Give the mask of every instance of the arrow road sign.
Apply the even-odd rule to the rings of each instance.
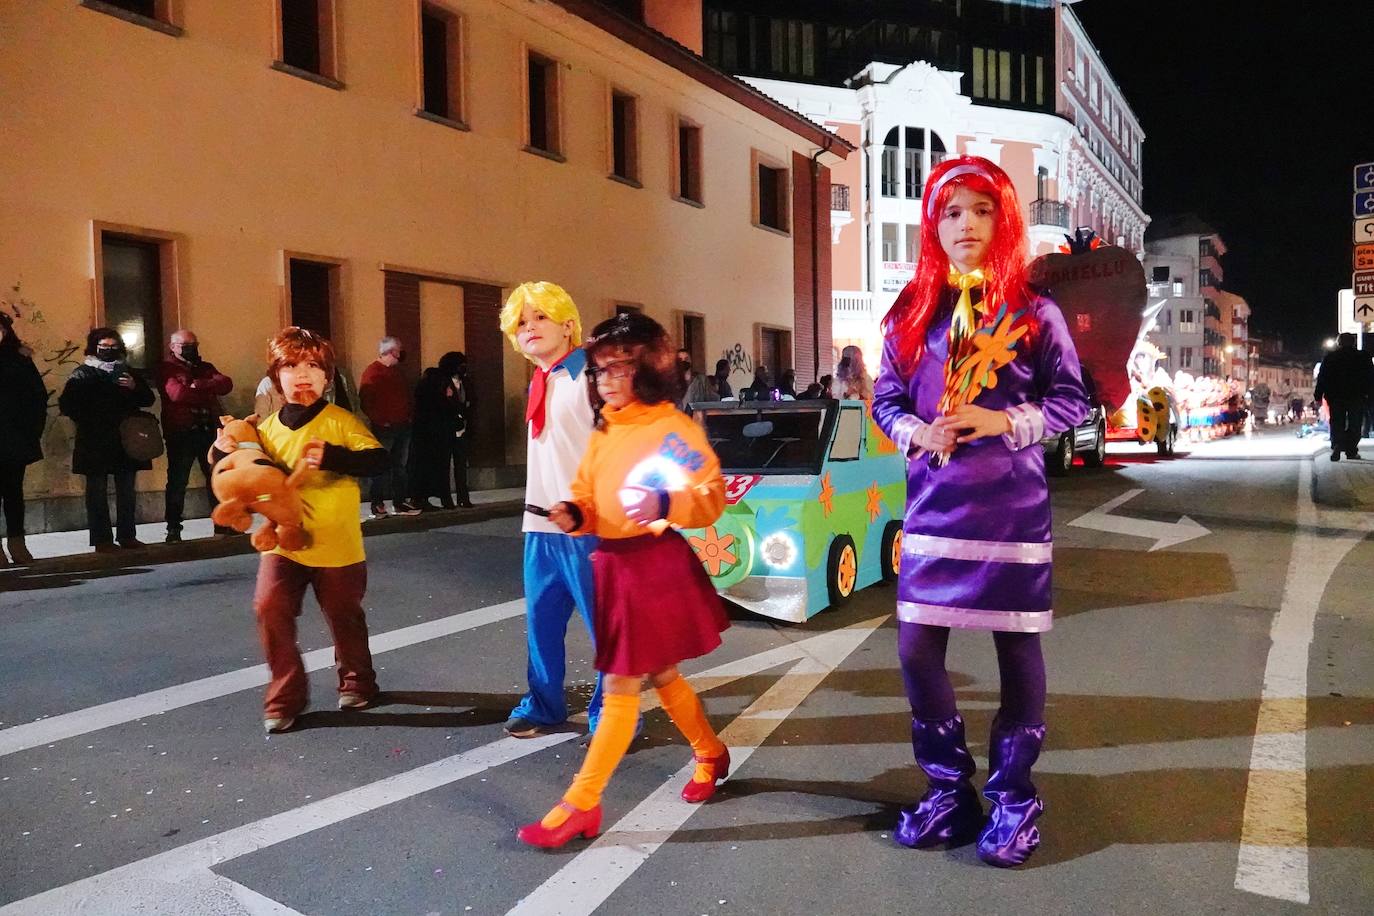
[[[1353,211],[1355,218],[1363,217],[1374,216],[1374,191],[1364,191],[1355,193],[1353,201]]]
[[[1355,219],[1353,226],[1353,241],[1358,244],[1368,242],[1374,242],[1374,217]]]
[[[1355,166],[1354,171],[1354,190],[1357,192],[1374,190],[1374,162],[1370,162]]]
[[[1363,297],[1358,297],[1353,300],[1354,319],[1357,323],[1366,324],[1374,323],[1374,296],[1367,296]]]

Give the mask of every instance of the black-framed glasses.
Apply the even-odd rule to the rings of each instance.
[[[603,377],[610,380],[621,380],[633,377],[635,372],[635,361],[631,359],[615,360],[602,366],[591,365],[587,370],[594,381]]]

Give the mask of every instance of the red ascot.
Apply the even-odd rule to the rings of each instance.
[[[547,369],[536,368],[530,387],[526,416],[527,421],[531,426],[531,434],[533,438],[538,438],[541,434],[546,421],[545,404],[549,375],[563,363],[573,351],[566,353],[556,362]]]

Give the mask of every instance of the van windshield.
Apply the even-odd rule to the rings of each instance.
[[[720,459],[723,473],[788,474],[820,474],[829,429],[827,420],[832,412],[822,404],[800,408],[789,402],[788,406],[698,408],[696,418],[705,428],[710,443]]]

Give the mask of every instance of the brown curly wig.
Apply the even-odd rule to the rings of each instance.
[[[667,332],[658,322],[638,312],[625,312],[598,324],[583,346],[588,362],[586,376],[590,402],[597,413],[597,427],[601,428],[604,422],[600,413],[605,404],[597,389],[596,356],[618,351],[634,361],[633,391],[636,399],[645,404],[679,401],[683,392],[682,379]]]

